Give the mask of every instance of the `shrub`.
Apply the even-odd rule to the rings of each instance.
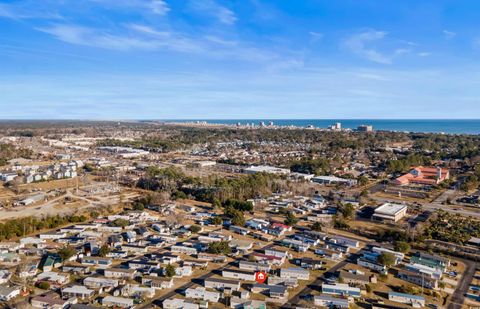
[[[50,289],[50,283],[43,281],[41,283],[40,281],[37,285],[37,287],[41,289],[46,290]]]
[[[189,230],[193,233],[197,233],[201,231],[201,227],[197,225],[194,225],[190,226]]]
[[[165,267],[165,275],[168,277],[173,277],[176,273],[176,268],[172,265],[170,264]]]

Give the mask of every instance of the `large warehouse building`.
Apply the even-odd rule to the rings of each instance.
[[[406,205],[393,203],[386,203],[376,208],[372,217],[373,219],[383,221],[392,221],[396,222],[400,220],[404,217],[406,216],[407,210],[408,207]]]

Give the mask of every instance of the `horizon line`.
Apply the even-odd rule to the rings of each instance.
[[[419,121],[423,120],[430,121],[480,121],[480,118],[166,118],[162,119],[134,118],[129,119],[121,118],[117,119],[113,118],[109,119],[81,118],[38,118],[40,119],[32,118],[0,118],[0,122],[11,121],[117,121],[121,122],[138,121],[216,121],[214,120],[223,121],[227,120],[230,121],[263,120],[268,120],[273,121],[278,120],[282,121],[309,120],[338,120],[336,121],[345,120],[349,121],[353,120],[376,121],[380,120],[395,121],[415,120]]]

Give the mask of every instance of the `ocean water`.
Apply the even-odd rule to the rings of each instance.
[[[375,130],[411,132],[439,133],[452,134],[480,134],[480,119],[464,119],[458,120],[438,119],[423,119],[401,120],[388,119],[383,120],[375,119],[211,119],[205,120],[200,119],[188,120],[166,120],[164,121],[179,122],[206,121],[207,123],[218,124],[225,124],[234,125],[238,123],[243,125],[253,123],[257,125],[261,122],[268,124],[271,120],[275,125],[284,126],[291,126],[302,127],[313,126],[319,128],[325,128],[335,123],[340,122],[343,128],[355,129],[360,125],[372,125]]]

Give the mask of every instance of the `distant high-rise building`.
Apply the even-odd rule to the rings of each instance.
[[[342,130],[342,128],[341,123],[338,122],[328,127],[331,130],[338,131]]]
[[[273,126],[274,125],[273,121],[269,121],[269,126]]]
[[[364,132],[372,132],[373,130],[373,126],[371,125],[361,125],[357,127],[357,131]]]

